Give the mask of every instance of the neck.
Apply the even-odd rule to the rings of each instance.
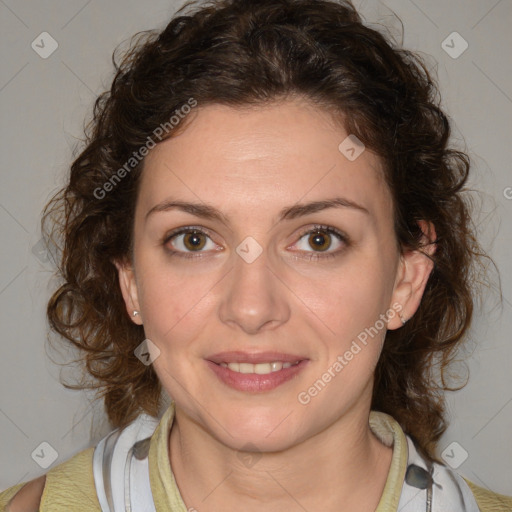
[[[172,469],[187,509],[205,511],[240,509],[246,511],[259,511],[263,509],[269,512],[286,510],[361,511],[374,511],[378,505],[388,474],[393,450],[383,445],[371,432],[368,422],[369,410],[359,407],[349,411],[341,418],[324,430],[283,451],[254,454],[244,454],[222,443],[213,437],[200,426],[177,409],[170,437],[170,458]]]

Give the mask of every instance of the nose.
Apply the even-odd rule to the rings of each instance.
[[[274,329],[286,322],[290,316],[290,305],[287,298],[287,288],[280,280],[275,277],[276,270],[269,267],[269,261],[265,249],[254,261],[249,263],[236,253],[233,254],[234,267],[223,282],[222,298],[219,307],[220,320],[234,328],[242,329],[246,334],[254,334],[267,329]]]

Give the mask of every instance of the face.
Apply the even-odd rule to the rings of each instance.
[[[250,109],[237,109],[219,105],[198,107],[189,126],[182,133],[157,145],[146,158],[135,212],[133,261],[118,266],[121,286],[129,313],[140,311],[133,321],[143,323],[146,336],[161,352],[152,364],[166,391],[176,402],[176,417],[198,425],[224,444],[237,449],[251,442],[261,450],[283,449],[317,434],[351,414],[366,415],[370,407],[373,376],[387,329],[400,328],[399,311],[408,319],[417,308],[430,268],[428,259],[415,253],[400,255],[393,228],[391,195],[384,181],[380,160],[367,149],[354,159],[350,146],[339,147],[349,134],[333,123],[329,115],[298,99]]]

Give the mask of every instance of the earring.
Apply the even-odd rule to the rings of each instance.
[[[406,324],[406,321],[401,313],[399,313],[399,316],[403,326],[404,325]]]
[[[140,314],[139,311],[135,310],[134,309],[132,316],[136,316]]]

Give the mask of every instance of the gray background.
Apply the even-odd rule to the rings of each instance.
[[[169,0],[136,1],[132,0],[102,2],[98,0],[40,1],[0,0],[0,23],[2,63],[0,74],[1,133],[0,198],[0,323],[2,330],[0,369],[0,490],[48,472],[39,464],[51,461],[52,446],[58,456],[53,465],[59,464],[86,447],[91,446],[107,431],[100,406],[91,407],[90,394],[65,390],[59,383],[59,367],[52,363],[46,349],[45,304],[54,283],[51,265],[38,250],[40,211],[53,190],[61,183],[71,161],[74,145],[82,136],[82,128],[96,96],[108,86],[112,76],[111,53],[115,47],[139,30],[162,27],[181,3]],[[422,52],[437,69],[445,107],[454,122],[454,138],[465,143],[474,161],[472,185],[483,191],[482,212],[476,220],[482,239],[501,271],[504,298],[503,309],[497,307],[496,296],[489,293],[484,310],[476,316],[472,342],[467,349],[470,382],[463,390],[448,395],[451,426],[441,440],[440,449],[461,474],[480,485],[512,496],[512,344],[509,337],[512,326],[512,257],[512,195],[511,150],[512,78],[510,62],[512,7],[511,0],[431,1],[412,0],[360,1],[355,2],[370,23],[382,23],[399,35],[400,27],[391,10],[403,20],[405,47]],[[43,60],[30,45],[45,30],[58,42],[58,50]],[[457,59],[464,41],[451,33],[458,32],[469,46]]]

